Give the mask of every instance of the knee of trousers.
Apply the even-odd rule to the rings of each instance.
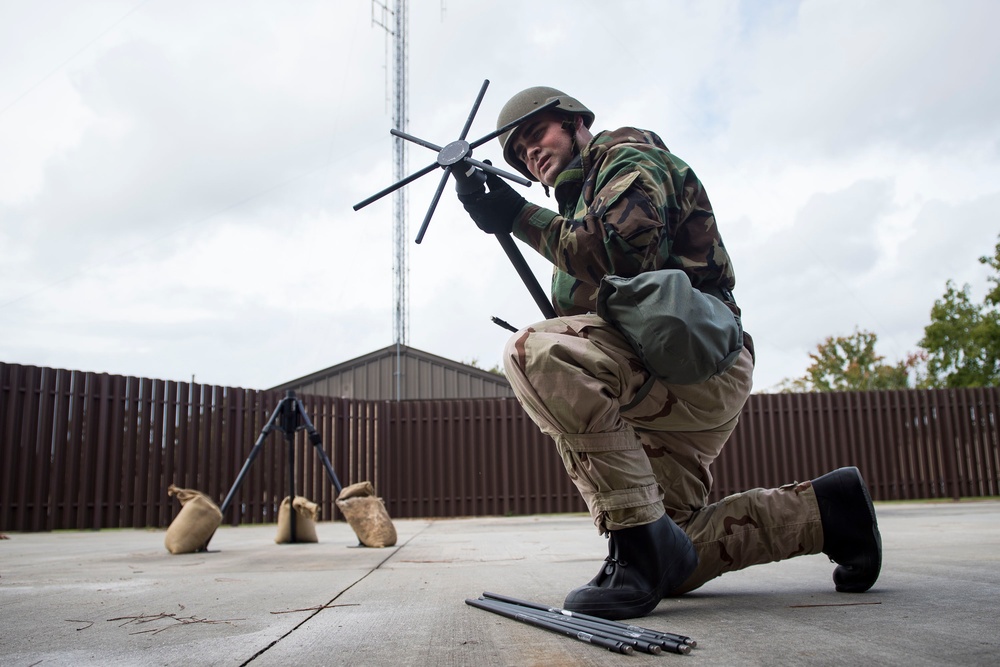
[[[506,375],[520,404],[542,431],[553,437],[563,433],[611,432],[622,428],[621,405],[629,401],[632,394],[644,380],[644,375],[633,372],[634,364],[627,353],[615,349],[607,340],[608,332],[580,321],[584,316],[547,321],[521,330],[508,341],[503,358]]]

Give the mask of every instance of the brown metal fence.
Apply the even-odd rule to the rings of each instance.
[[[36,531],[73,528],[166,527],[180,506],[165,493],[169,484],[201,490],[220,503],[232,486],[251,449],[284,394],[269,392],[0,363],[0,530]],[[925,499],[1000,495],[1000,388],[985,389],[765,395],[752,396],[730,441],[714,467],[713,500],[755,486],[768,487],[812,477],[844,464],[861,467],[876,499]],[[389,402],[302,396],[302,401],[342,484],[371,480],[393,518],[472,516],[566,512],[585,510],[552,445],[511,398]],[[278,504],[288,491],[288,444],[278,432],[268,435],[224,519],[231,523],[273,523]],[[294,437],[296,492],[320,503],[324,518],[336,517],[333,491],[317,453],[301,430]]]

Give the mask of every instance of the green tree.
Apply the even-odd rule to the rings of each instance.
[[[493,365],[493,367],[486,369],[480,366],[478,359],[474,358],[470,360],[462,362],[468,365],[481,370],[485,370],[490,373],[505,377],[505,369],[498,363]]]
[[[809,355],[812,361],[804,377],[786,380],[778,386],[781,392],[806,392],[863,391],[901,389],[910,387],[910,374],[916,371],[922,359],[922,354],[912,354],[896,365],[886,364],[883,357],[875,352],[877,337],[876,333],[856,329],[851,336],[829,337],[818,345],[816,351]]]
[[[981,305],[974,304],[970,294],[970,286],[966,283],[960,291],[949,279],[944,296],[934,303],[931,312],[931,322],[925,329],[923,339],[917,344],[927,352],[927,374],[920,383],[922,387],[943,388],[996,386],[1000,383],[1000,241],[997,242],[993,257],[985,256],[979,258],[979,262],[992,268],[996,274],[987,278],[992,285]]]

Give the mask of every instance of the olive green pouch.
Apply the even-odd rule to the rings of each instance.
[[[687,274],[679,270],[665,269],[643,273],[633,278],[606,276],[600,285],[597,302],[598,315],[616,326],[625,336],[652,374],[665,382],[673,384],[698,384],[726,371],[735,363],[743,347],[743,332],[740,318],[718,298],[693,287]]]

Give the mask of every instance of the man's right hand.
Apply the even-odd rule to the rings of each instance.
[[[477,191],[466,194],[459,193],[458,198],[472,219],[482,231],[492,234],[511,233],[514,221],[527,201],[500,177],[488,172],[485,176],[485,182],[489,189],[481,188]]]

